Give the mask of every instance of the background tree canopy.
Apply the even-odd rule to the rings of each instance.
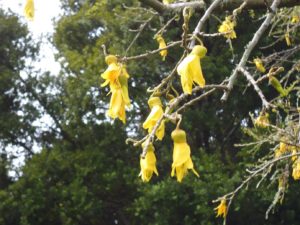
[[[149,112],[147,89],[156,86],[176,65],[184,50],[178,45],[169,49],[166,61],[162,61],[158,53],[138,60],[127,61],[127,69],[131,77],[129,81],[129,91],[133,109],[127,112],[127,125],[118,120],[112,121],[104,114],[108,108],[108,88],[100,88],[100,74],[106,69],[105,58],[101,45],[105,45],[109,54],[135,56],[158,48],[153,35],[174,16],[163,36],[167,42],[181,40],[183,19],[181,11],[169,11],[159,14],[144,1],[130,0],[92,1],[62,0],[63,14],[56,22],[53,43],[58,51],[56,58],[61,64],[60,74],[41,73],[26,65],[26,60],[38,58],[39,48],[32,40],[25,24],[21,23],[16,15],[0,10],[0,144],[1,148],[0,167],[0,225],[55,225],[144,224],[159,225],[176,224],[199,225],[222,224],[222,219],[215,217],[213,200],[235,189],[245,178],[247,168],[257,164],[259,159],[274,145],[272,141],[256,146],[238,147],[234,144],[248,143],[257,138],[272,134],[271,128],[267,131],[254,127],[249,112],[257,116],[262,109],[261,100],[253,88],[242,78],[238,80],[225,103],[220,101],[220,93],[216,92],[183,111],[184,117],[181,126],[187,133],[195,169],[200,173],[200,179],[189,173],[180,184],[170,177],[172,158],[172,140],[170,135],[175,126],[171,123],[166,123],[166,135],[163,142],[155,142],[156,153],[159,176],[152,178],[150,183],[143,183],[139,177],[141,147],[137,148],[125,144],[127,137],[142,138],[146,133],[141,126]],[[235,197],[227,216],[227,223],[248,225],[259,224],[299,224],[299,183],[290,178],[283,203],[276,205],[267,221],[265,213],[278,190],[278,180],[268,176],[257,190],[255,182],[248,185]],[[208,36],[200,37],[208,50],[207,56],[201,62],[207,84],[219,84],[230,75],[244,52],[244,48],[262,23],[267,7],[263,6],[254,12],[246,9],[239,14],[236,27],[237,39],[229,41],[220,35],[212,38]],[[299,24],[289,32],[294,45],[287,46],[284,36],[293,10],[298,10],[297,6],[278,10],[283,19],[279,28],[271,26],[249,59],[265,56],[265,64],[269,69],[273,59],[266,56],[292,48],[291,58],[280,55],[283,62],[274,63],[276,67],[284,66],[287,71],[295,66],[299,58]],[[224,17],[232,12],[217,12],[204,24],[203,33],[216,33]],[[14,156],[7,153],[10,148],[26,154],[25,165],[18,169],[15,177],[8,176]],[[289,113],[282,107],[270,117],[282,123],[282,129],[289,119]],[[195,9],[189,23],[191,33],[203,14],[203,10]],[[260,88],[268,99],[277,98],[278,92],[267,84]],[[153,16],[131,48],[127,49],[144,22]],[[283,105],[297,101],[299,95],[295,90],[289,99],[281,99]],[[42,120],[46,116],[50,118],[49,126],[43,127],[34,121]],[[295,68],[286,86],[299,78],[299,73]],[[249,63],[249,70],[258,77],[254,64]],[[282,162],[275,170],[280,172],[286,164]],[[181,91],[180,82],[174,82],[174,88]],[[41,150],[36,153],[32,150],[37,146]],[[268,32],[277,35],[276,41]],[[270,44],[270,48],[259,48]]]

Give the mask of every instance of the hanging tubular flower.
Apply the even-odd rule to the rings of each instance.
[[[225,218],[227,213],[227,209],[226,200],[224,199],[222,199],[220,203],[214,210],[216,210],[217,215],[215,216],[218,217],[223,215],[223,218]]]
[[[254,124],[254,125],[258,127],[265,128],[269,125],[269,114],[267,113],[260,113],[260,115],[255,119]]]
[[[24,8],[24,13],[26,18],[30,20],[33,20],[34,18],[34,11],[35,13],[34,5],[34,1],[32,0],[27,0],[26,4]]]
[[[265,73],[266,71],[266,70],[261,59],[259,58],[255,58],[253,61],[256,67],[256,69],[262,73]]]
[[[154,147],[152,143],[150,143],[147,150],[147,154],[146,154],[145,158],[140,157],[140,164],[141,170],[139,176],[141,176],[143,182],[149,182],[153,174],[153,171],[158,177],[158,172],[156,166],[156,157],[154,153]],[[146,143],[145,141],[142,145],[143,149],[144,148]]]
[[[103,87],[110,84],[110,90],[111,96],[109,108],[106,114],[113,119],[118,118],[124,123],[126,123],[126,117],[125,106],[130,106],[130,101],[128,91],[128,82],[129,74],[128,74],[125,66],[117,62],[117,57],[113,55],[109,55],[105,58],[106,64],[107,62],[108,67],[105,72],[100,75],[106,81],[100,85]]]
[[[207,51],[205,47],[200,45],[196,45],[188,56],[184,58],[182,62],[178,65],[177,72],[181,77],[181,83],[184,93],[190,94],[192,93],[193,81],[201,87],[205,87],[205,79],[204,79],[201,67],[200,60],[202,58],[206,55]]]
[[[176,128],[172,133],[171,135],[174,142],[173,157],[172,169],[171,174],[172,178],[176,174],[178,183],[179,182],[181,182],[183,178],[187,173],[187,170],[190,169],[194,172],[195,175],[199,177],[199,174],[195,171],[192,160],[190,154],[191,154],[190,147],[187,143],[186,138],[186,134],[183,130]]]
[[[300,161],[298,158],[293,164],[293,168],[292,175],[294,179],[295,180],[299,180],[300,178]]]
[[[219,33],[223,33],[223,36],[226,38],[231,39],[235,39],[237,37],[235,32],[234,29],[235,25],[236,27],[236,22],[233,17],[234,16],[227,16],[220,26],[218,30]]]
[[[295,24],[300,22],[300,17],[297,15],[293,15],[291,21],[292,24]]]
[[[165,48],[166,46],[166,45],[165,41],[161,35],[157,35],[156,38],[156,39],[159,44],[159,48],[162,49],[160,48]],[[167,56],[167,49],[160,51],[160,55],[162,56],[162,60],[165,61],[165,57]]]
[[[119,71],[121,71],[115,80],[109,82],[112,82],[110,86],[111,92],[112,97],[111,95],[110,105],[108,110],[107,115],[113,119],[118,118],[125,124],[126,122],[126,115],[125,106],[129,107],[130,105],[130,101],[128,93],[128,80],[129,76],[126,70],[125,66],[120,65]]]
[[[161,101],[159,97],[152,97],[148,100],[148,104],[151,110],[151,111],[147,118],[143,124],[143,128],[146,129],[148,129],[148,133],[151,133],[158,120],[160,120],[163,116],[164,112],[163,110]],[[155,134],[158,139],[161,140],[163,139],[165,132],[165,125],[164,120],[163,120],[160,125]]]
[[[108,67],[105,71],[105,72],[101,74],[101,76],[104,80],[105,78],[105,82],[101,84],[101,87],[103,87],[109,84],[110,84],[111,88],[113,86],[119,86],[117,78],[118,78],[122,71],[122,69],[120,65],[118,64],[118,60],[116,56],[112,55],[109,55],[105,57],[105,62],[107,63]]]

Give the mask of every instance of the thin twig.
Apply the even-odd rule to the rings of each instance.
[[[196,38],[195,38],[198,33],[200,33],[201,30],[203,26],[206,21],[210,16],[212,12],[222,1],[223,0],[215,0],[208,8],[205,12],[205,13],[199,21],[196,27],[193,32],[193,37],[191,42],[190,43],[189,47],[192,48],[193,48],[195,44]]]
[[[270,107],[270,106],[274,107],[276,106],[272,106],[266,99],[260,88],[258,86],[256,82],[248,71],[241,67],[241,68],[237,69],[243,73],[241,74],[244,74],[246,78],[252,85],[257,93],[261,99],[263,107],[265,107],[267,109],[271,108]]]

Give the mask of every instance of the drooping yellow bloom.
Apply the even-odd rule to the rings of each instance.
[[[259,58],[255,58],[253,61],[256,67],[256,69],[262,73],[265,73],[266,71],[266,70],[261,59]]]
[[[202,58],[206,55],[207,51],[205,47],[200,45],[196,45],[188,56],[184,58],[182,62],[178,65],[177,72],[181,77],[181,83],[184,93],[191,94],[192,92],[193,83],[194,83],[198,84],[201,88],[205,86],[205,79],[204,79],[201,67],[200,60]]]
[[[295,24],[300,22],[300,17],[297,15],[293,15],[291,21],[292,24]]]
[[[215,216],[218,217],[223,215],[223,218],[225,218],[227,213],[227,209],[226,200],[224,199],[222,199],[220,203],[214,210],[216,210],[217,215]]]
[[[289,33],[287,33],[289,32],[285,33],[285,39],[287,46],[291,46],[292,45]]]
[[[294,179],[295,180],[299,180],[300,178],[300,161],[299,159],[297,160],[293,163],[293,168],[292,175]]]
[[[236,38],[236,34],[234,30],[234,28],[236,25],[236,23],[232,16],[227,16],[220,26],[218,30],[218,32],[223,33],[223,36],[226,38],[230,39],[234,39]]]
[[[103,87],[110,84],[110,90],[111,96],[109,108],[106,114],[113,119],[118,118],[124,123],[126,123],[126,117],[125,106],[130,106],[130,101],[128,91],[128,80],[129,76],[125,67],[125,66],[117,62],[117,57],[113,55],[110,55],[105,58],[105,60],[108,65],[108,67],[105,72],[100,75],[105,81],[101,86]]]
[[[26,18],[30,20],[33,20],[34,18],[34,11],[35,13],[34,5],[34,1],[32,0],[27,0],[27,1],[24,8],[24,13]]]
[[[143,127],[144,129],[148,129],[148,133],[151,133],[158,120],[160,120],[163,116],[164,112],[163,110],[161,101],[159,97],[152,97],[148,100],[148,104],[151,110],[151,111],[147,118],[143,124]],[[160,125],[155,134],[158,139],[161,140],[163,139],[165,132],[165,124],[164,120],[163,120]]]
[[[263,128],[267,127],[269,124],[269,118],[268,120],[269,114],[267,113],[260,113],[260,115],[255,119],[254,124],[255,126]]]
[[[157,35],[156,39],[159,44],[159,48],[162,49],[160,48],[165,48],[166,46],[166,45],[165,41],[161,35]],[[162,56],[162,60],[164,61],[166,56],[167,56],[167,49],[160,51],[160,55]]]
[[[123,98],[122,89],[123,88],[119,87],[111,90],[111,98],[109,108],[107,112],[107,115],[113,119],[118,118],[124,123],[126,123],[126,117],[125,106],[125,102]]]
[[[101,87],[103,87],[109,84],[110,84],[111,88],[116,87],[114,86],[119,86],[118,79],[117,79],[121,73],[122,72],[122,68],[120,64],[118,64],[118,60],[116,56],[112,55],[109,55],[105,57],[105,60],[108,66],[104,73],[101,74],[101,76],[104,80],[105,78],[105,82],[101,84]]]
[[[154,147],[152,143],[150,143],[147,150],[147,154],[146,154],[145,158],[140,157],[140,164],[141,170],[139,175],[142,178],[143,182],[149,182],[153,174],[153,171],[158,177],[158,172],[156,166],[156,157],[154,153]],[[145,141],[142,145],[143,149],[145,146]]]
[[[171,174],[172,178],[176,174],[178,183],[179,182],[181,182],[183,178],[187,173],[188,169],[191,169],[194,173],[195,175],[199,177],[199,174],[195,171],[192,160],[190,154],[191,154],[190,147],[187,143],[186,138],[186,132],[180,129],[175,129],[172,133],[171,135],[174,142],[173,157],[172,169]]]

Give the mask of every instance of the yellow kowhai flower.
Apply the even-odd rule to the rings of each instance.
[[[109,108],[107,112],[107,115],[113,119],[118,118],[125,124],[126,123],[126,119],[125,104],[122,93],[122,89],[119,87],[120,88],[115,88],[112,90],[111,91],[112,96],[111,97]]]
[[[289,32],[285,33],[285,39],[287,46],[291,46],[292,45],[289,33],[287,33]]]
[[[237,37],[235,32],[234,29],[235,25],[236,27],[236,23],[232,16],[227,16],[220,26],[218,30],[219,33],[223,33],[223,36],[226,38],[231,39],[235,39]]]
[[[192,92],[193,83],[194,83],[198,84],[201,88],[205,86],[205,79],[204,79],[201,67],[200,60],[202,58],[206,55],[207,51],[205,47],[200,45],[196,45],[188,56],[184,58],[182,62],[178,65],[177,72],[181,77],[181,83],[184,93],[191,94]]]
[[[300,17],[297,15],[293,15],[291,21],[292,24],[295,24],[300,22]]]
[[[256,69],[262,73],[265,73],[266,71],[266,70],[261,59],[259,58],[255,58],[253,61],[256,67]]]
[[[166,45],[165,41],[161,35],[157,35],[156,38],[156,39],[159,44],[159,48],[162,49],[160,48],[165,48],[166,46]],[[162,56],[162,60],[164,61],[166,56],[167,56],[167,49],[160,51],[160,55]]]
[[[111,96],[109,108],[106,114],[113,119],[118,118],[124,123],[126,123],[126,117],[125,106],[130,106],[130,101],[128,91],[128,81],[129,75],[126,70],[125,66],[117,62],[117,57],[113,55],[110,55],[105,58],[105,60],[108,65],[108,67],[105,72],[100,75],[105,81],[101,86],[103,87],[110,84],[110,90]]]
[[[160,120],[163,116],[164,112],[163,110],[161,101],[159,97],[152,97],[148,100],[148,104],[151,110],[151,111],[147,118],[143,124],[143,127],[144,129],[148,129],[148,133],[151,133],[158,120]],[[160,125],[155,134],[158,139],[161,140],[163,139],[165,132],[165,124],[164,120],[163,120]]]
[[[111,88],[113,87],[111,86],[119,86],[118,79],[117,79],[121,73],[122,72],[122,68],[118,61],[117,57],[113,55],[109,55],[105,57],[105,62],[107,63],[108,67],[105,71],[105,72],[101,74],[101,76],[104,80],[105,78],[105,82],[101,84],[101,87],[103,87],[109,84],[110,84]]]
[[[34,11],[35,13],[34,5],[34,1],[32,0],[27,0],[27,1],[24,8],[24,13],[26,18],[30,20],[33,20],[34,18]]]
[[[260,115],[255,119],[254,124],[255,126],[263,128],[267,127],[269,124],[269,118],[268,120],[269,114],[267,113],[260,113]]]
[[[275,152],[275,158],[278,158],[285,154],[290,150],[290,146],[287,144],[283,142],[280,142],[279,146],[280,147],[276,149]]]
[[[191,154],[190,147],[187,143],[186,138],[186,134],[183,130],[176,128],[172,133],[171,135],[174,142],[173,157],[172,169],[171,174],[172,178],[176,174],[178,183],[179,182],[181,182],[183,178],[187,173],[188,169],[191,169],[194,173],[195,175],[199,177],[199,174],[195,171],[192,160],[190,154]]]
[[[156,157],[154,153],[154,147],[152,143],[149,143],[149,144],[145,158],[140,157],[140,164],[141,170],[139,176],[141,176],[143,182],[149,182],[154,172],[158,177],[158,172],[156,166]],[[145,141],[142,145],[143,149],[144,148],[146,143]]]
[[[295,180],[299,180],[300,178],[300,161],[298,158],[298,160],[294,162],[293,167],[292,175],[294,179]]]
[[[118,118],[125,124],[126,122],[126,115],[125,106],[129,107],[130,105],[130,101],[128,93],[128,80],[129,76],[124,66],[121,66],[121,72],[117,78],[115,82],[110,85],[111,91],[111,96],[110,105],[108,110],[107,115],[113,119]]]
[[[227,213],[227,209],[226,200],[224,199],[222,199],[220,203],[214,210],[215,210],[217,214],[216,217],[222,216],[223,214],[223,218],[225,218]]]

